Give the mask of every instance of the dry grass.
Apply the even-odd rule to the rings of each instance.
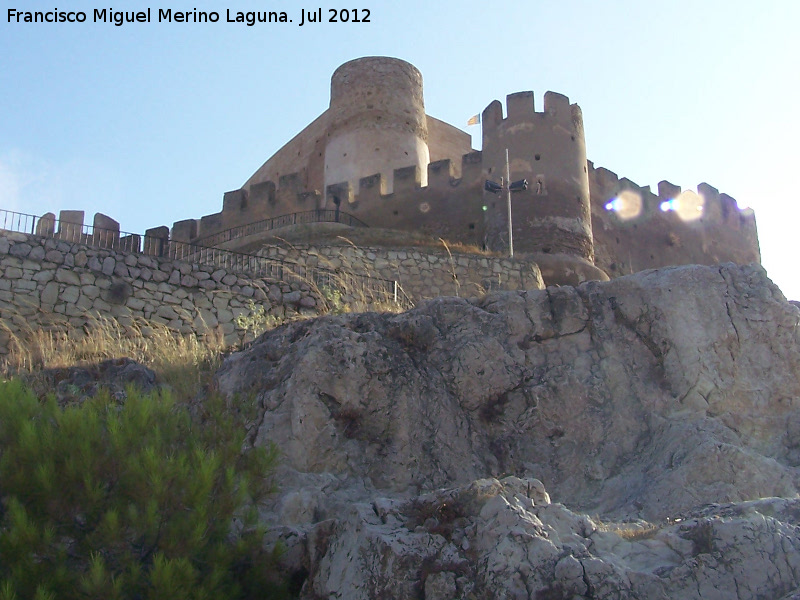
[[[134,360],[154,370],[162,382],[169,384],[180,398],[192,397],[207,381],[209,375],[219,363],[225,346],[221,331],[213,330],[204,335],[181,335],[160,324],[139,322],[127,327],[120,325],[115,319],[90,315],[88,324],[82,328],[48,329],[29,327],[21,333],[14,333],[3,325],[9,338],[8,347],[9,352],[0,363],[0,372],[5,376],[20,375],[34,379],[38,371],[49,369],[94,364],[108,359],[126,357]]]
[[[661,529],[657,524],[642,521],[631,523],[604,523],[595,518],[592,520],[596,523],[598,530],[613,533],[630,542],[636,541],[640,541],[653,538]]]

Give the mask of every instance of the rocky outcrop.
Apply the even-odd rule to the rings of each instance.
[[[800,572],[800,533],[795,525],[800,500],[771,499],[710,508],[682,520],[656,526],[645,523],[605,525],[550,502],[539,481],[512,478],[479,480],[463,488],[441,490],[404,501],[381,499],[351,506],[336,518],[318,524],[308,537],[309,573],[304,598],[421,598],[435,600],[504,598],[559,599],[655,599],[706,600],[710,598],[778,598],[796,588]]]
[[[44,369],[26,377],[26,382],[41,399],[51,393],[61,406],[80,403],[104,391],[117,401],[124,401],[127,397],[129,387],[133,387],[144,394],[156,392],[160,387],[156,381],[156,373],[151,369],[131,359],[122,358],[105,360],[91,365]]]
[[[685,267],[645,272],[607,282],[533,291],[495,293],[478,300],[439,298],[404,314],[341,315],[288,325],[266,334],[247,349],[228,358],[218,374],[218,385],[226,395],[254,394],[263,409],[251,432],[255,444],[277,442],[285,456],[282,493],[263,514],[287,545],[286,563],[306,572],[305,598],[779,598],[800,588],[796,500],[756,500],[768,497],[795,498],[800,484],[800,340],[798,334],[799,313],[757,267],[719,267]],[[630,526],[601,527],[580,512],[611,521],[637,521],[644,533],[625,533]],[[548,504],[544,487],[558,504]]]

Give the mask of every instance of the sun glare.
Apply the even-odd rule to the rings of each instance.
[[[625,190],[608,202],[605,206],[606,210],[614,212],[620,219],[625,220],[633,219],[641,214],[642,210],[642,200],[641,195],[633,191]]]
[[[686,190],[675,198],[665,201],[660,204],[660,209],[665,212],[674,211],[683,221],[692,221],[701,218],[704,204],[704,200],[702,196],[690,190]]]

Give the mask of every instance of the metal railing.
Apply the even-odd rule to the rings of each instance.
[[[195,239],[192,243],[201,244],[205,246],[217,246],[228,241],[271,230],[294,225],[326,222],[337,223],[353,227],[368,227],[364,222],[347,213],[331,209],[317,209],[309,211],[298,212],[262,220],[235,227]]]
[[[43,217],[0,209],[0,229],[51,238],[106,249],[135,253],[211,266],[228,271],[242,273],[255,278],[271,281],[289,283],[304,282],[323,294],[326,288],[336,289],[352,295],[355,290],[366,303],[393,302],[407,309],[413,305],[396,281],[388,280],[350,273],[342,273],[327,269],[300,265],[277,259],[225,250],[191,243],[177,242],[165,238],[131,233],[61,220],[48,216]]]

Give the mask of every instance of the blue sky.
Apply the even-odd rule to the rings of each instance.
[[[0,207],[36,214],[69,208],[103,212],[119,221],[123,230],[136,231],[220,211],[223,192],[240,187],[263,162],[328,106],[330,75],[342,62],[365,55],[393,55],[415,64],[424,75],[427,113],[458,126],[491,102],[515,91],[534,90],[538,110],[547,89],[563,93],[583,108],[589,160],[643,185],[655,187],[662,178],[689,189],[705,181],[756,210],[764,266],[786,295],[800,300],[800,280],[795,275],[794,244],[800,222],[800,196],[797,185],[800,93],[800,2],[768,0],[758,4],[736,0],[596,1],[421,2],[412,1],[309,4],[289,2],[127,1],[120,6],[80,0],[52,2],[5,0],[0,17]],[[7,10],[86,10],[112,8],[116,10],[217,10],[225,20],[225,9],[286,11],[295,23],[246,25],[228,23],[44,24],[7,24]],[[300,9],[369,8],[371,23],[326,23],[298,26]]]

